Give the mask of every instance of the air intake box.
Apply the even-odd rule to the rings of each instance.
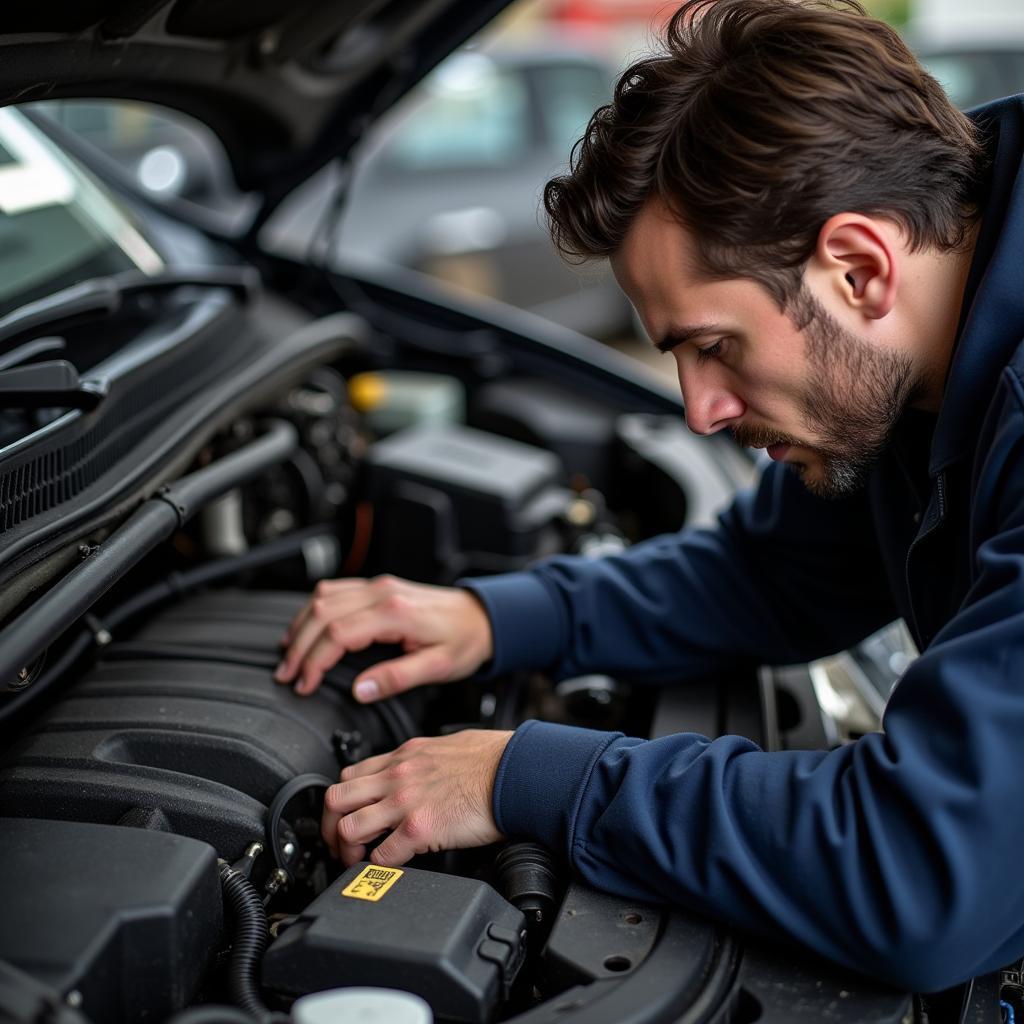
[[[471,1024],[487,1022],[505,997],[522,964],[525,951],[525,917],[487,884],[473,879],[414,869],[384,868],[364,863],[355,864],[330,885],[269,948],[263,960],[262,985],[295,996],[326,989],[356,985],[404,989],[425,999],[438,1017]]]
[[[488,571],[515,568],[534,558],[559,550],[554,525],[573,495],[559,483],[562,473],[558,458],[551,452],[465,427],[451,426],[403,430],[373,445],[366,454],[364,492],[375,510],[368,572],[389,571],[413,578],[434,581],[479,568]]]

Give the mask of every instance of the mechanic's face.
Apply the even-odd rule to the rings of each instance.
[[[813,493],[836,497],[860,487],[915,387],[911,360],[903,353],[880,348],[846,330],[819,304],[806,286],[785,314],[763,286],[748,280],[709,281],[698,274],[688,233],[655,201],[640,212],[612,263],[617,280],[633,303],[655,345],[675,358],[689,428],[706,435],[728,427],[741,445],[767,449],[770,458],[790,464]]]

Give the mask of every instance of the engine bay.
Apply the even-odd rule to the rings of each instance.
[[[531,716],[654,738],[674,728],[743,732],[767,747],[827,742],[810,681],[748,670],[679,690],[604,676],[555,681],[539,672],[425,688],[376,705],[360,705],[349,695],[354,675],[388,653],[374,647],[345,657],[309,699],[273,682],[282,634],[320,578],[390,574],[433,584],[520,568],[556,552],[597,558],[681,525],[706,522],[751,469],[687,433],[676,413],[623,392],[563,355],[545,357],[534,345],[515,355],[480,327],[422,327],[419,343],[406,351],[407,313],[393,309],[372,345],[327,346],[313,322],[290,324],[308,343],[230,402],[211,389],[197,419],[141,492],[177,516],[160,536],[114,565],[132,501],[109,501],[102,515],[80,513],[77,536],[37,545],[36,573],[10,573],[5,643],[48,615],[54,642],[24,661],[9,646],[0,766],[0,908],[0,1007],[15,1007],[12,1019],[127,1024],[134,1021],[303,1020],[295,1000],[327,989],[369,987],[416,995],[440,1022],[540,1021],[903,1021],[909,999],[796,952],[745,938],[677,908],[636,903],[585,887],[553,851],[515,840],[480,850],[424,855],[400,871],[363,863],[341,871],[319,835],[323,793],[344,767],[423,735],[439,735],[466,727],[510,729]],[[212,381],[240,375],[226,342],[209,365]],[[182,482],[210,479],[227,463],[245,471],[206,490]],[[337,1021],[395,1019],[356,1015],[352,1005]],[[443,347],[460,331],[465,345],[455,353]]]

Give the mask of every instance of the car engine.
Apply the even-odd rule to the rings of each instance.
[[[705,521],[732,490],[727,455],[686,434],[675,413],[599,382],[581,390],[569,360],[508,348],[470,319],[456,328],[417,324],[396,304],[373,335],[280,307],[251,315],[279,356],[260,381],[241,377],[264,356],[258,343],[233,367],[230,346],[245,333],[222,323],[220,348],[179,343],[123,368],[169,382],[189,365],[191,388],[109,413],[122,447],[92,469],[83,449],[75,466],[89,478],[42,481],[26,507],[27,470],[0,460],[0,504],[14,553],[4,567],[0,790],[0,1007],[13,1020],[116,1024],[146,1021],[494,1021],[793,1021],[799,1019],[882,1022],[905,1020],[908,999],[794,952],[756,943],[677,908],[642,904],[591,890],[552,852],[527,842],[419,857],[401,871],[362,863],[341,872],[319,836],[322,795],[343,767],[412,739],[472,727],[511,728],[531,716],[654,737],[676,728],[742,732],[776,748],[825,739],[811,684],[791,674],[742,673],[674,691],[604,676],[555,681],[537,673],[424,688],[378,705],[360,706],[349,694],[355,674],[389,653],[377,647],[345,657],[309,699],[272,681],[284,630],[320,578],[388,573],[436,584],[520,567],[559,551],[597,558],[682,523]],[[149,455],[129,443],[134,422],[172,425],[180,418],[176,441]],[[81,513],[35,538],[35,556],[15,560],[20,531],[81,505]],[[150,469],[135,487],[104,485],[121,459]],[[61,465],[51,430],[38,444],[53,466]],[[340,989],[335,1011],[302,1001]],[[458,352],[440,344],[458,335]],[[184,414],[202,399],[202,416]]]

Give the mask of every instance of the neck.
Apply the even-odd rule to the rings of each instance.
[[[936,413],[941,405],[945,384],[958,338],[958,331],[967,281],[977,240],[978,226],[976,221],[970,227],[965,246],[952,252],[929,250],[914,254],[909,279],[904,281],[915,305],[924,346],[921,356],[921,387],[913,406]]]

